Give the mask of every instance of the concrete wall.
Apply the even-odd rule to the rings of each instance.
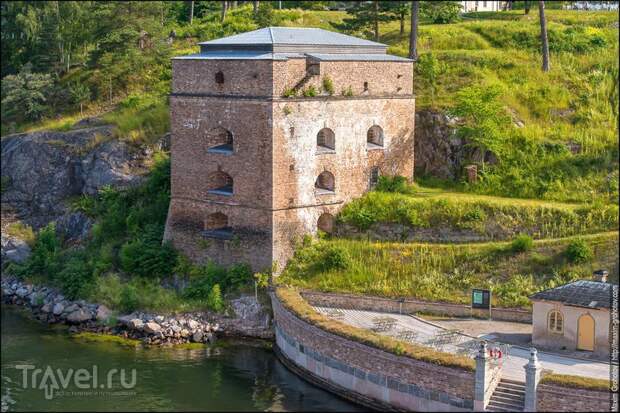
[[[561,303],[551,302],[533,301],[533,327],[532,342],[534,346],[543,349],[560,349],[564,347],[569,350],[576,350],[578,333],[577,329],[579,317],[584,314],[589,314],[593,317],[595,324],[595,331],[594,352],[601,355],[608,356],[610,351],[609,340],[610,318],[610,314],[609,310],[603,309],[588,309],[580,307],[566,306]],[[555,309],[559,310],[563,315],[563,333],[559,334],[549,332],[547,324],[548,313]]]
[[[396,355],[352,341],[317,328],[296,317],[282,306],[276,297],[272,295],[272,303],[276,325],[276,344],[281,352],[305,374],[319,377],[335,386],[329,390],[339,387],[348,393],[364,396],[399,409],[418,411],[467,411],[473,409],[474,373],[454,368],[443,367]]]
[[[306,291],[301,294],[307,301],[314,305],[331,307],[353,308],[361,310],[390,312],[395,313],[408,313],[423,312],[440,315],[463,317],[468,317],[472,315],[476,317],[488,318],[488,311],[484,310],[471,310],[469,306],[459,304],[441,303],[436,303],[410,299],[402,300],[368,296],[363,296],[348,294],[325,293],[310,291]],[[492,318],[496,320],[512,321],[519,322],[530,323],[532,315],[529,311],[520,309],[492,308]]]
[[[546,412],[605,412],[611,411],[611,402],[613,394],[609,392],[579,389],[549,384],[539,384],[537,390],[537,411]]]

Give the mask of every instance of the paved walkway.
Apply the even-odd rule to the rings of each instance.
[[[415,337],[411,338],[412,342],[427,345],[432,345],[445,352],[474,355],[477,348],[476,340],[464,335],[455,335],[447,344],[437,344],[437,334],[445,330],[422,320],[408,315],[346,309],[337,309],[325,307],[314,307],[316,311],[334,317],[334,312],[343,314],[338,318],[345,323],[357,327],[367,329],[372,329],[376,326],[372,319],[389,317],[395,320],[394,325],[387,331],[378,333],[397,337],[404,332],[410,331],[415,333]],[[596,361],[589,361],[562,356],[549,353],[539,352],[539,359],[543,369],[553,370],[556,374],[567,374],[606,379],[610,378],[610,364]],[[509,351],[509,356],[503,360],[503,376],[511,379],[525,381],[525,373],[523,367],[528,361],[530,351],[526,348],[512,346]]]

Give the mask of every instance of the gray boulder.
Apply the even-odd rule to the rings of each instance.
[[[161,326],[158,324],[154,322],[147,322],[144,326],[144,331],[147,333],[152,334],[159,333],[161,330]]]
[[[64,214],[56,220],[56,232],[58,236],[67,241],[81,241],[87,238],[93,225],[93,220],[81,212],[71,212],[73,213]]]
[[[128,324],[129,327],[135,330],[140,330],[143,328],[144,324],[142,320],[137,318],[133,318],[135,319],[131,319]]]
[[[59,302],[54,305],[52,310],[53,314],[58,316],[59,315],[63,313],[65,307],[64,306],[62,302]]]
[[[192,339],[192,341],[195,342],[199,343],[202,342],[203,338],[203,334],[201,331],[197,331],[193,334]]]
[[[31,255],[31,248],[25,241],[18,238],[9,236],[3,233],[0,238],[0,259],[2,263],[9,261],[19,263],[23,262]]]
[[[78,309],[68,314],[66,318],[67,322],[76,324],[84,322],[90,320],[92,317],[91,313],[81,308]]]
[[[95,318],[99,321],[103,321],[108,320],[112,313],[110,309],[109,309],[104,305],[99,305],[97,308]]]

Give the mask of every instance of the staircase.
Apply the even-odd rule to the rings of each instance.
[[[486,410],[494,412],[521,412],[524,410],[525,394],[525,383],[513,380],[502,378],[493,393]]]

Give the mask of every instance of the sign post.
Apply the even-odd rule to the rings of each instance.
[[[491,291],[484,289],[472,289],[471,309],[489,309],[489,319],[491,319]]]

